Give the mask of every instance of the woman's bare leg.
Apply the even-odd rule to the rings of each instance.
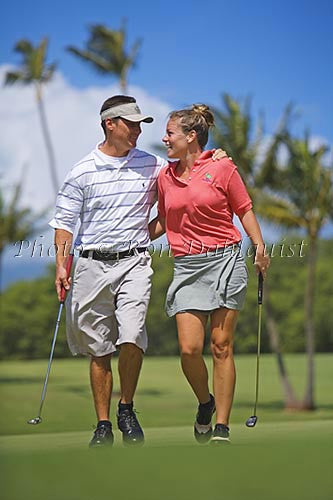
[[[223,308],[214,311],[211,315],[211,349],[213,357],[213,382],[216,410],[216,423],[221,424],[228,425],[232,406],[235,386],[236,376],[233,354],[233,346],[234,332],[239,311]]]
[[[204,343],[205,327],[207,320],[207,316],[199,313],[186,312],[184,313],[178,313],[176,317],[181,358],[181,364],[183,372],[192,388],[200,403],[205,403],[209,401],[210,397],[208,383],[208,374],[206,365],[202,356],[202,352]]]

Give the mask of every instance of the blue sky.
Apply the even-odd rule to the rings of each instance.
[[[236,97],[252,96],[253,117],[264,111],[267,137],[273,132],[287,103],[293,102],[300,115],[291,128],[295,135],[300,135],[308,128],[313,139],[333,145],[333,68],[332,59],[333,37],[333,2],[324,0],[313,2],[306,0],[256,1],[235,0],[229,3],[223,0],[143,1],[97,2],[23,0],[6,3],[2,8],[2,42],[0,46],[0,81],[8,69],[21,61],[13,51],[14,44],[21,38],[27,38],[35,44],[44,36],[49,36],[48,62],[57,62],[58,72],[45,90],[46,109],[57,158],[59,177],[63,179],[70,166],[91,150],[102,137],[97,112],[104,99],[119,91],[114,78],[99,75],[89,66],[65,51],[67,45],[83,47],[88,37],[87,26],[100,23],[112,28],[119,28],[123,19],[127,17],[128,45],[132,45],[137,38],[143,39],[137,65],[129,74],[129,94],[135,95],[144,112],[155,116],[154,124],[144,127],[140,147],[147,150],[162,137],[167,114],[170,110],[197,102],[220,106],[222,93],[227,92]],[[37,210],[53,207],[54,203],[47,166],[47,160],[32,89],[2,87],[0,94],[0,176],[6,187],[21,178],[22,172],[27,170],[23,202]],[[5,282],[42,273],[50,260],[14,259],[15,247],[5,253]],[[53,232],[45,230],[45,243],[52,244]],[[325,237],[333,237],[332,224],[325,229]]]
[[[0,61],[13,64],[19,60],[12,50],[15,41],[24,36],[36,42],[45,34],[50,38],[49,61],[56,60],[61,71],[73,86],[106,85],[110,80],[97,74],[85,64],[64,51],[64,47],[70,44],[82,46],[87,38],[87,25],[95,23],[102,23],[114,28],[119,27],[123,17],[128,19],[129,44],[139,37],[144,39],[137,66],[130,74],[130,82],[176,107],[198,101],[219,105],[221,93],[225,90],[235,96],[253,95],[253,111],[263,110],[266,116],[267,130],[272,132],[284,106],[292,100],[303,115],[295,124],[295,132],[300,133],[307,127],[316,135],[326,137],[332,144],[333,136],[332,48],[333,44],[333,2],[324,0],[312,1],[305,0],[257,1],[235,0],[231,2],[222,0],[148,1],[104,1],[90,2],[61,0],[50,2],[32,0],[5,3],[2,10],[2,42],[0,50]]]

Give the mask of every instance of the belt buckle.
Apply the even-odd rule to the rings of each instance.
[[[98,260],[112,260],[112,257],[113,253],[109,251],[97,250],[95,250],[96,255]]]

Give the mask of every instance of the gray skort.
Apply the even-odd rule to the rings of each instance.
[[[72,286],[66,300],[66,320],[68,345],[73,355],[86,354],[97,356],[103,356],[114,352],[117,346],[124,343],[133,343],[145,352],[147,346],[147,335],[145,325],[145,320],[150,297],[152,269],[151,268],[151,256],[146,252],[130,257],[121,259],[117,261],[101,261],[80,257],[77,262],[74,273]]]
[[[239,310],[243,307],[246,293],[248,278],[247,268],[239,245],[231,245],[214,252],[178,257],[174,258],[174,275],[173,280],[168,290],[166,300],[166,312],[168,316],[173,316],[177,313],[194,310],[209,314],[215,309],[224,308]]]

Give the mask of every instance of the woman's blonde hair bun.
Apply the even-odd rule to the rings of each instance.
[[[209,127],[213,126],[214,124],[214,116],[210,109],[208,105],[202,104],[193,104],[192,107],[193,112],[194,112],[203,116],[207,123]]]

